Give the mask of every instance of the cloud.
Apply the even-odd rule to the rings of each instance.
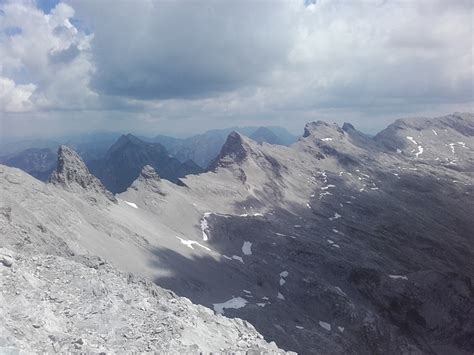
[[[90,88],[89,84],[91,76],[94,70],[91,60],[90,43],[92,36],[88,36],[81,32],[68,20],[74,16],[74,8],[62,3],[57,4],[48,15],[36,8],[32,2],[26,1],[16,1],[0,4],[0,51],[2,55],[0,59],[0,74],[3,78],[0,94],[2,98],[0,110],[5,112],[13,111],[84,108],[88,105],[92,105],[96,95]]]
[[[92,1],[81,1],[73,2],[79,14],[88,19],[95,34],[92,44],[95,63],[98,69],[92,85],[101,93],[140,99],[201,98],[234,90],[249,85],[253,85],[285,59],[285,55],[291,48],[293,38],[290,7],[278,2],[228,2],[212,0],[207,2],[150,1],[128,2]],[[105,13],[109,14],[106,22],[101,15]]]
[[[5,111],[14,112],[24,112],[29,111],[33,104],[30,100],[31,97],[36,88],[36,86],[32,84],[22,85],[16,85],[14,81],[7,78],[0,77],[0,107],[3,107]]]
[[[66,0],[45,13],[30,1],[0,4],[0,75],[4,83],[1,93],[0,110],[21,111],[48,111],[56,123],[63,121],[65,126],[73,126],[71,120],[82,120],[84,128],[98,125],[144,128],[154,125],[167,130],[193,131],[238,124],[280,124],[295,131],[307,121],[320,118],[332,121],[349,120],[372,132],[399,116],[445,113],[455,110],[472,110],[474,75],[472,9],[471,1],[420,0],[416,1],[377,0],[348,2],[340,0],[296,1],[158,1]],[[45,115],[37,113],[38,120],[44,120]]]
[[[267,98],[283,105],[303,107],[338,107],[410,103],[414,102],[455,101],[461,102],[472,99],[472,27],[468,3],[427,1],[409,2],[390,1],[354,2],[321,0],[306,6],[303,1],[273,2],[226,2],[214,1],[181,3],[148,1],[130,2],[87,1],[73,2],[82,16],[88,19],[95,35],[92,45],[94,60],[98,69],[93,81],[94,87],[101,93],[144,100],[163,99],[201,99],[253,88],[258,92],[267,92]],[[103,21],[102,13],[109,14],[108,21]]]

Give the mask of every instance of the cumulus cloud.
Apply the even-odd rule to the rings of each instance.
[[[3,78],[3,84],[0,90],[1,102],[0,110],[11,111],[84,108],[96,96],[89,87],[90,77],[94,70],[91,60],[90,43],[92,37],[78,30],[69,20],[74,16],[73,8],[60,2],[48,15],[37,8],[33,2],[25,1],[4,2],[0,7],[0,74]]]
[[[32,108],[32,103],[30,100],[31,97],[36,88],[35,84],[20,85],[16,85],[14,81],[7,78],[0,77],[0,108],[3,107],[5,111],[14,112],[23,112],[28,111]]]
[[[180,120],[191,130],[238,124],[280,124],[295,131],[307,121],[320,118],[333,121],[350,120],[366,130],[375,131],[394,118],[401,116],[444,113],[455,110],[473,110],[473,46],[472,2],[467,0],[369,1],[318,0],[261,1],[159,1],[65,0],[46,14],[31,1],[0,4],[0,75],[4,81],[1,103],[3,110],[50,110],[59,122],[59,110],[76,110],[75,119],[81,118],[89,125],[97,124],[146,127],[155,124],[170,130]]]

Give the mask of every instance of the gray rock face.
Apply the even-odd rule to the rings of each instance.
[[[89,192],[104,196],[112,202],[116,202],[116,200],[112,193],[106,190],[100,181],[90,173],[87,167],[78,154],[66,146],[61,145],[58,150],[57,169],[50,175],[49,182],[56,185],[59,185],[68,190]]]

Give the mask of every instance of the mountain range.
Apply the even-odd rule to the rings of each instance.
[[[88,166],[106,185],[112,192],[123,192],[138,175],[141,168],[146,164],[152,165],[159,171],[163,178],[176,182],[178,178],[191,173],[198,173],[204,170],[212,159],[217,156],[229,133],[235,129],[244,132],[260,143],[265,142],[273,144],[288,145],[296,141],[296,137],[281,127],[243,127],[210,131],[184,139],[180,139],[162,135],[151,138],[129,134],[121,135],[111,132],[100,132],[82,135],[68,136],[49,141],[45,140],[31,140],[15,142],[6,142],[0,146],[0,163],[21,169],[45,182],[55,167],[57,157],[56,151],[61,143],[72,148],[78,153]],[[117,155],[128,156],[129,161],[121,165],[121,159]],[[131,160],[135,161],[141,166],[135,167]],[[155,143],[154,147],[146,143]],[[184,164],[179,164],[177,160]]]
[[[151,143],[145,142],[130,134],[126,135],[122,135],[109,149],[105,154],[104,158],[90,162],[89,166],[91,171],[96,175],[111,192],[115,193],[125,191],[138,176],[144,165],[149,165],[155,168],[162,177],[176,183],[180,177],[190,174],[202,173],[202,169],[190,160],[181,163],[178,159],[170,156],[165,148],[160,143]]]
[[[474,114],[458,113],[442,117],[398,120],[373,138],[359,132],[350,123],[340,126],[319,121],[307,123],[300,139],[290,146],[260,143],[236,131],[230,132],[220,150],[204,172],[179,178],[179,185],[163,178],[154,167],[146,164],[124,192],[112,195],[72,149],[62,146],[58,152],[58,165],[46,184],[18,169],[0,166],[0,228],[2,233],[0,269],[9,285],[0,306],[6,319],[1,323],[0,344],[21,348],[34,343],[36,349],[126,350],[131,351],[182,349],[186,351],[234,351],[271,351],[280,348],[305,354],[375,353],[394,354],[454,353],[467,354],[474,352],[474,289],[472,285],[474,270],[474,197]],[[124,167],[139,158],[132,154],[114,155],[126,146],[141,144],[136,137],[123,136],[105,156]],[[61,333],[58,325],[69,318],[75,332]],[[149,142],[145,149],[153,152],[161,147]],[[26,328],[26,339],[14,331]],[[92,286],[80,280],[94,279]],[[161,287],[173,291],[167,297]],[[15,303],[24,310],[21,317]],[[115,313],[123,309],[123,319]],[[153,315],[151,325],[143,325]],[[102,338],[98,330],[107,329]],[[264,132],[253,137],[269,136]]]
[[[184,139],[179,139],[161,135],[154,137],[151,141],[162,144],[172,155],[181,161],[191,160],[203,168],[207,168],[208,164],[219,154],[222,146],[225,142],[227,137],[232,131],[236,131],[253,139],[261,143],[264,142],[272,144],[289,145],[296,141],[297,137],[291,134],[286,130],[280,127],[234,127],[232,128],[213,130]]]

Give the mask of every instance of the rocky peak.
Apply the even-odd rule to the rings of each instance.
[[[347,132],[351,131],[355,131],[355,127],[351,124],[347,122],[344,122],[343,127],[342,125],[342,130]]]
[[[232,131],[228,136],[226,141],[222,147],[219,155],[210,164],[207,170],[215,170],[219,166],[226,166],[234,162],[239,164],[245,160],[249,156],[251,149],[249,143],[249,139],[243,136],[236,131]]]
[[[106,155],[109,156],[113,154],[115,152],[120,150],[129,145],[142,146],[147,144],[131,134],[127,134],[119,137],[119,138],[109,149]]]
[[[158,193],[162,195],[166,195],[162,190],[162,181],[159,175],[151,165],[145,165],[142,169],[138,177],[131,186],[132,189],[139,190],[144,187],[148,190],[154,192]]]
[[[305,125],[304,131],[303,138],[306,138],[310,136],[321,139],[326,138],[334,138],[333,136],[344,134],[344,132],[336,123],[330,124],[323,121],[318,121],[314,122],[310,122]]]
[[[109,200],[116,203],[116,200],[112,193],[106,190],[100,181],[96,177],[92,175],[79,155],[73,150],[67,146],[61,145],[58,149],[57,169],[51,174],[49,181],[50,183],[61,186],[68,190],[77,191],[81,189],[85,191],[97,193],[105,196]]]
[[[141,170],[139,178],[147,180],[150,180],[161,181],[161,179],[160,177],[153,167],[149,165],[145,165]]]

